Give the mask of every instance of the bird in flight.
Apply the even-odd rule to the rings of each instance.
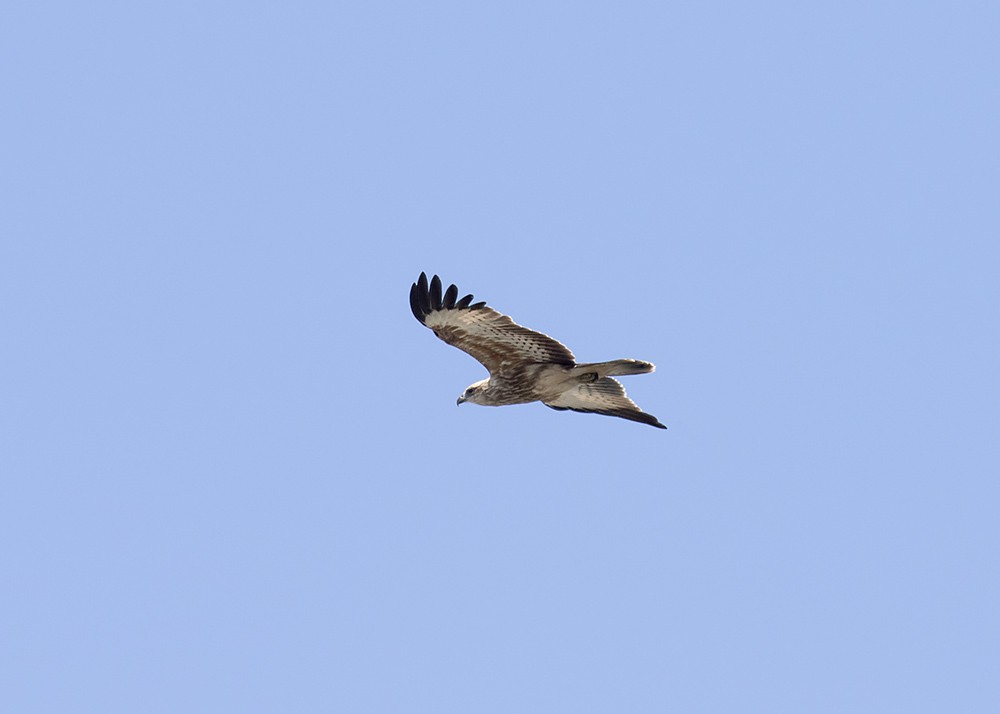
[[[487,306],[485,302],[474,302],[471,294],[458,299],[458,288],[453,284],[443,291],[441,279],[436,275],[428,282],[426,274],[422,273],[410,289],[410,306],[415,317],[445,342],[468,353],[486,367],[491,376],[469,386],[458,399],[457,403],[469,402],[487,406],[500,406],[540,401],[550,408],[618,417],[666,429],[656,417],[641,410],[627,395],[622,385],[613,376],[641,374],[654,372],[654,365],[644,361],[625,359],[593,363],[577,363],[571,351],[555,339],[517,324],[510,318]]]

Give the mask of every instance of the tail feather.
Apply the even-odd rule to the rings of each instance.
[[[596,372],[599,377],[643,374],[653,372],[655,367],[652,363],[630,359],[621,359],[606,362],[577,364],[573,371],[588,372]]]

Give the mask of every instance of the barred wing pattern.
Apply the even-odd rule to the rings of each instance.
[[[562,394],[555,400],[544,402],[547,406],[560,411],[569,410],[618,417],[665,429],[667,428],[653,415],[643,412],[639,408],[627,395],[621,383],[610,377],[605,377],[588,384],[580,384]]]
[[[410,289],[410,305],[414,316],[445,342],[470,354],[492,373],[531,363],[548,363],[574,365],[575,357],[568,348],[553,338],[519,325],[510,318],[488,307],[485,302],[473,303],[471,294],[458,299],[458,288],[453,284],[443,291],[440,278],[435,274],[428,284],[426,273],[422,273]]]

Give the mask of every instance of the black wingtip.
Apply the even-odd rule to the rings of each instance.
[[[421,311],[424,317],[431,312],[431,307],[426,273],[422,272],[417,282],[417,295]]]
[[[409,299],[411,310],[415,318],[419,321],[423,322],[423,318],[419,306],[419,302],[417,294],[417,284],[413,283],[410,290]]]
[[[435,274],[432,278],[430,284],[429,293],[430,305],[432,310],[438,310],[442,309],[442,283],[438,275]]]
[[[480,309],[486,306],[486,302],[472,303],[473,295],[469,294],[457,300],[459,292],[457,286],[453,284],[449,285],[446,291],[442,290],[443,284],[439,276],[433,275],[429,281],[425,272],[421,272],[417,281],[411,285],[410,296],[410,306],[414,315],[421,323],[426,324],[426,318],[432,311],[457,309],[462,310],[468,309],[473,310]]]
[[[457,285],[451,284],[446,291],[444,295],[443,304],[444,309],[454,309],[458,292]]]
[[[667,427],[663,424],[654,416],[645,412],[640,412],[634,417],[634,421],[638,421],[660,429],[667,429]]]
[[[661,429],[668,429],[656,417],[645,412],[628,409],[613,409],[611,410],[602,410],[597,412],[605,415],[617,417],[649,425]]]

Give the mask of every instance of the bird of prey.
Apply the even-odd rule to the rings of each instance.
[[[555,339],[517,324],[509,317],[494,310],[482,302],[473,303],[472,294],[458,299],[458,288],[453,284],[443,291],[441,279],[436,274],[429,282],[424,272],[410,289],[410,306],[415,317],[444,341],[468,353],[486,367],[491,376],[469,386],[458,399],[457,403],[469,402],[487,406],[500,406],[540,401],[550,408],[614,416],[665,429],[656,417],[641,410],[627,395],[622,385],[612,376],[650,373],[655,365],[644,361],[625,359],[594,363],[577,363],[571,351]]]

